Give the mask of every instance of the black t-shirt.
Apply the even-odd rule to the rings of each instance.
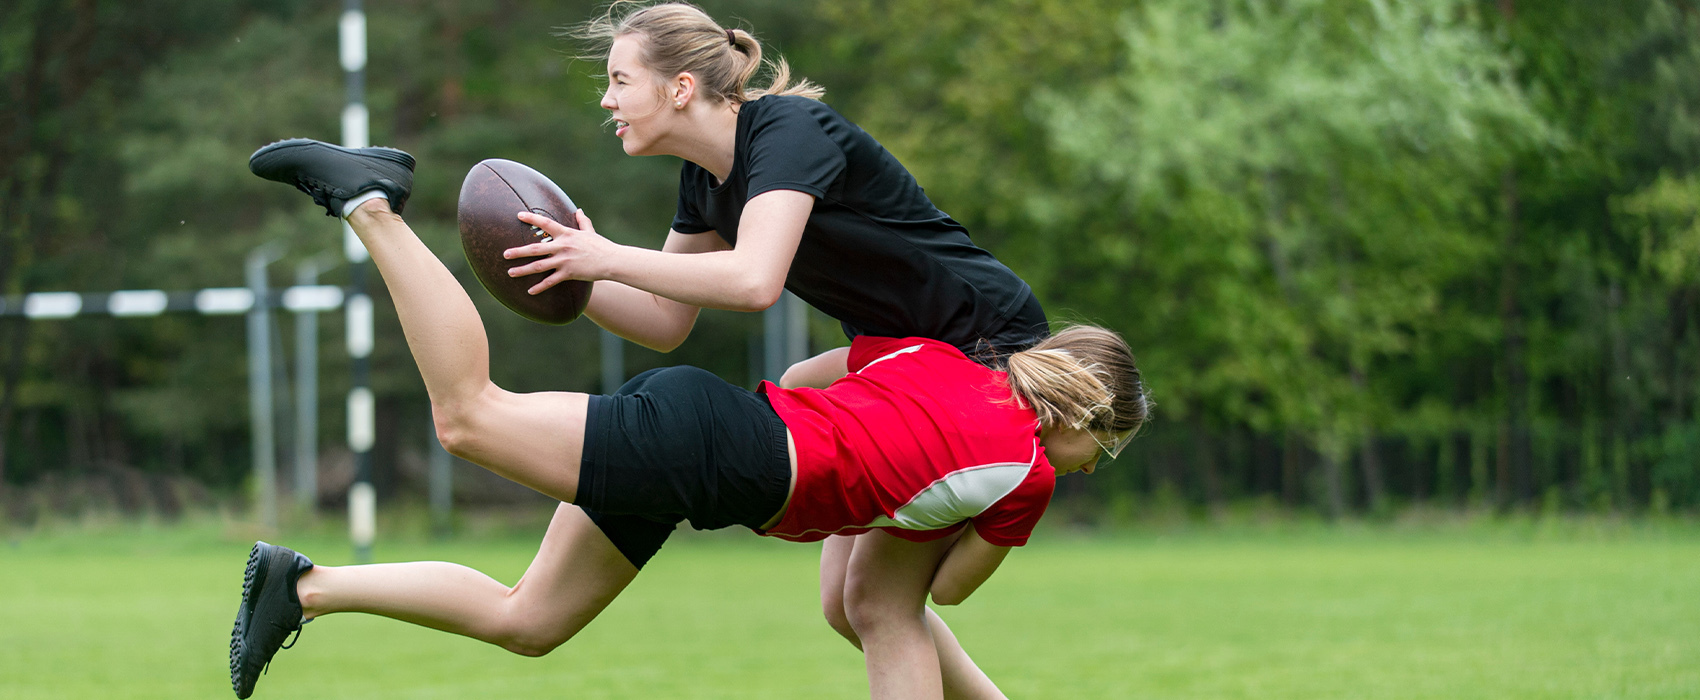
[[[798,190],[816,198],[786,281],[786,289],[841,322],[848,336],[929,337],[950,343],[972,353],[982,338],[1006,349],[1034,341],[1046,332],[1044,314],[1029,286],[989,252],[974,245],[964,227],[934,206],[908,171],[872,137],[822,102],[795,96],[768,96],[743,104],[738,115],[733,168],[725,183],[715,186],[711,173],[691,162],[684,162],[674,231],[691,234],[713,231],[735,246],[740,218],[748,199],[772,190]]]

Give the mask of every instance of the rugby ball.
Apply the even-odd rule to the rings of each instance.
[[[508,249],[550,239],[547,233],[516,218],[521,210],[540,214],[575,229],[577,207],[557,185],[530,166],[504,159],[487,159],[474,166],[463,181],[458,204],[458,226],[466,259],[483,287],[507,308],[532,321],[554,325],[568,324],[581,314],[589,301],[593,283],[570,279],[533,296],[526,291],[547,277],[547,272],[519,277],[509,277],[508,270],[535,258],[504,259],[503,254]]]

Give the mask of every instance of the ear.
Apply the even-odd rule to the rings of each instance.
[[[671,100],[681,106],[689,104],[694,94],[696,86],[694,74],[687,72],[683,72],[676,77],[671,88]]]

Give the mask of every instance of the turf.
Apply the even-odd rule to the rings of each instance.
[[[1700,698],[1700,530],[1560,528],[1557,532],[1404,531],[1370,528],[1158,536],[1141,532],[1088,537],[1053,531],[1041,534],[966,605],[942,611],[970,650],[1014,698]],[[473,641],[369,616],[328,616],[307,627],[297,648],[282,652],[255,697],[374,698],[568,697],[581,698],[865,698],[861,658],[821,622],[815,600],[815,548],[745,536],[683,537],[670,544],[629,590],[576,640],[540,660],[519,657]],[[213,527],[141,527],[20,535],[0,547],[0,698],[229,698],[225,665],[227,636],[249,540]],[[382,560],[439,559],[467,563],[511,583],[535,551],[535,537],[482,537],[471,540],[388,543],[377,552]],[[347,546],[332,537],[281,537],[325,563],[348,563]]]

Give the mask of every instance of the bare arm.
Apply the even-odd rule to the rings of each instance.
[[[849,353],[849,347],[839,347],[794,364],[786,370],[779,383],[782,388],[797,388],[801,387],[824,388],[847,375],[847,360]]]
[[[616,335],[654,350],[665,352],[673,350],[689,336],[701,307],[679,302],[611,280],[600,280],[594,283],[594,292],[585,313],[595,323]],[[667,254],[692,255],[731,250],[731,246],[714,233],[686,234],[670,232],[662,250]],[[583,219],[580,228],[589,227],[589,219]]]
[[[938,605],[958,605],[967,598],[996,571],[1011,548],[991,544],[979,536],[970,522],[961,535],[946,554],[934,575],[930,590],[933,602]]]
[[[759,311],[772,305],[780,296],[814,200],[810,194],[789,190],[775,190],[758,195],[747,203],[739,223],[738,243],[734,248],[687,255],[614,244],[591,230],[574,230],[539,215],[521,212],[518,218],[547,232],[554,239],[508,250],[508,258],[540,257],[544,258],[511,268],[511,274],[520,276],[553,270],[546,279],[531,290],[534,294],[567,279],[609,280],[691,306],[742,311]]]

